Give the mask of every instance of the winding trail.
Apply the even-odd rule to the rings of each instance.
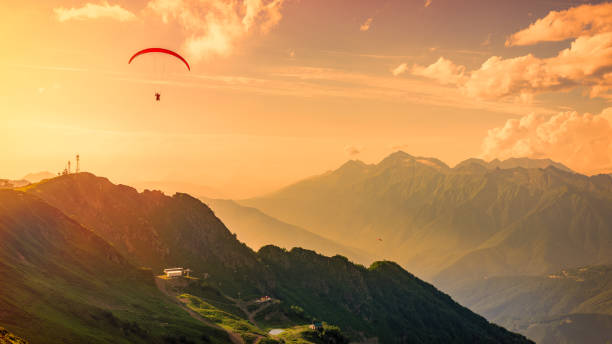
[[[280,300],[275,299],[271,299],[270,301],[264,303],[258,308],[251,312],[248,311],[248,306],[257,303],[256,301],[252,301],[246,302],[224,295],[224,297],[231,301],[235,303],[235,305],[241,309],[247,316],[248,320],[255,326],[259,328],[254,318],[260,312],[271,305],[276,303],[280,303]]]
[[[192,310],[179,300],[177,294],[171,291],[166,288],[166,282],[163,278],[155,277],[155,282],[157,287],[161,292],[167,296],[175,303],[190,314],[191,317],[195,319],[208,326],[216,328],[225,331],[228,335],[233,344],[245,344],[241,336],[222,327],[206,319],[200,315],[196,312]],[[258,340],[262,340],[259,337]]]

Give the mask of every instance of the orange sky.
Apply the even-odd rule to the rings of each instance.
[[[329,170],[352,158],[374,163],[399,148],[413,155],[435,156],[452,165],[468,157],[505,158],[512,156],[550,157],[586,174],[612,170],[610,113],[612,75],[612,5],[606,2],[583,6],[581,1],[457,1],[285,0],[250,0],[240,1],[186,0],[32,1],[7,1],[0,4],[0,35],[2,39],[0,101],[2,105],[0,135],[0,177],[15,178],[40,170],[58,171],[78,152],[82,157],[83,168],[117,182],[132,183],[155,180],[181,181],[210,186],[228,197],[246,197],[267,192],[301,178]],[[128,66],[127,61],[133,52],[153,45],[180,51],[192,63],[191,73],[173,58],[144,56]],[[162,92],[162,102],[154,102],[154,92]]]

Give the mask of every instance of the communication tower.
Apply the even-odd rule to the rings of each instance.
[[[77,173],[77,175],[80,171],[80,157],[78,153],[76,156],[76,166],[75,173]]]

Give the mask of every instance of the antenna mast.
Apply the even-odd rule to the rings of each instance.
[[[76,156],[76,167],[75,172],[77,175],[80,171],[80,157],[78,153]]]

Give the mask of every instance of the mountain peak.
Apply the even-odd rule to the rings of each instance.
[[[353,178],[357,176],[361,175],[367,170],[368,166],[367,164],[359,160],[349,160],[341,166],[336,170],[329,172],[334,175],[335,175],[339,178],[345,179],[348,178]]]
[[[547,158],[545,159],[535,159],[523,157],[521,158],[510,158],[500,162],[498,164],[500,168],[511,168],[515,167],[534,168],[547,168],[551,166],[563,171],[568,172],[574,172],[564,165],[560,163]]]
[[[573,173],[573,171],[564,165],[558,162],[556,162],[550,159],[535,159],[524,157],[518,158],[511,158],[504,160],[494,159],[488,162],[481,159],[471,158],[461,162],[455,166],[455,169],[464,169],[468,166],[480,165],[488,169],[504,169],[521,168],[530,169],[539,168],[544,169],[549,167],[553,167],[561,171]]]
[[[48,171],[40,171],[42,172],[30,173],[21,178],[28,181],[31,183],[37,183],[45,179],[50,179],[56,177],[56,175]]]
[[[346,169],[348,168],[353,169],[357,168],[359,169],[364,168],[368,166],[367,164],[360,160],[349,160],[340,167],[339,169]]]
[[[434,158],[426,157],[416,157],[402,151],[398,151],[391,154],[382,160],[378,165],[381,166],[395,166],[399,164],[403,164],[408,161],[414,161],[419,164],[428,166],[439,170],[449,168],[446,164],[438,159]]]
[[[457,164],[453,169],[457,171],[467,172],[471,172],[473,173],[487,171],[489,168],[489,164],[485,161],[481,159],[475,158],[470,158]]]
[[[382,163],[386,161],[402,161],[408,159],[414,159],[414,156],[411,155],[403,151],[399,150],[384,158],[381,162]]]

